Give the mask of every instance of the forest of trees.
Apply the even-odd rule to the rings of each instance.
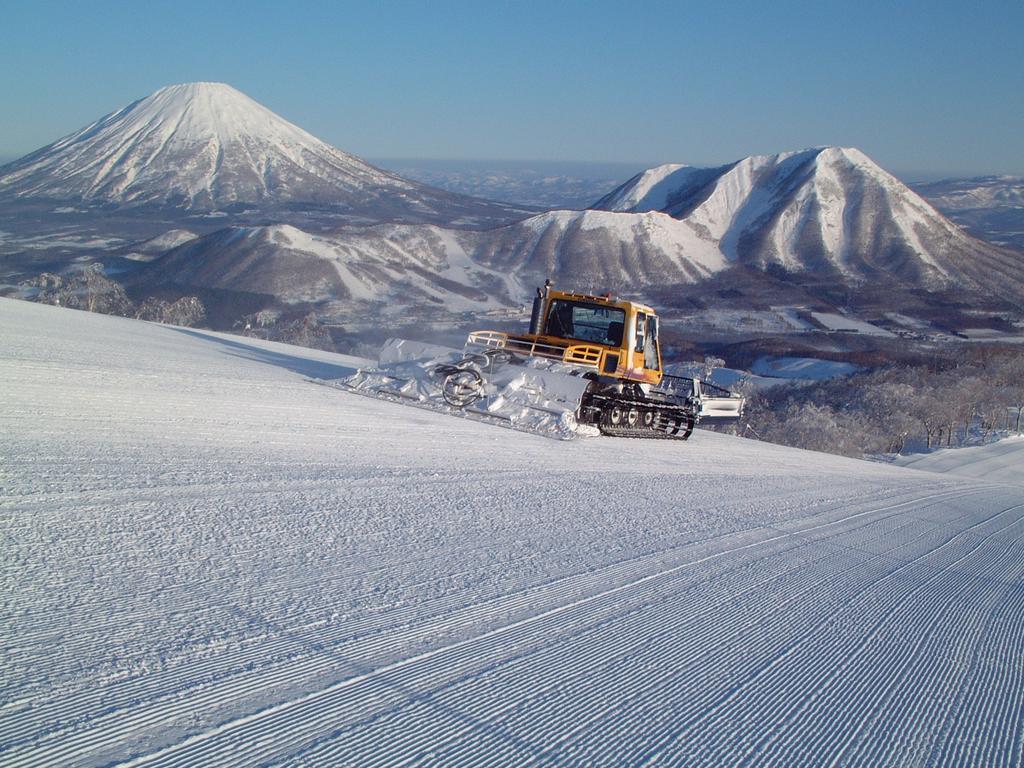
[[[1024,425],[1024,352],[1010,348],[979,348],[964,346],[958,358],[941,360],[931,365],[893,366],[815,384],[791,387],[783,386],[748,393],[747,417],[737,431],[747,436],[791,446],[851,456],[888,453],[960,445],[971,440],[984,439],[998,429],[1019,433]]]
[[[339,351],[327,327],[321,323],[316,313],[310,312],[291,318],[285,317],[281,311],[269,310],[262,310],[254,314],[245,316],[237,325],[242,335],[328,351]]]
[[[22,288],[27,289],[31,300],[48,304],[181,326],[190,327],[202,325],[206,319],[205,307],[196,296],[186,296],[171,302],[153,297],[147,298],[137,305],[130,300],[121,284],[107,277],[101,264],[94,263],[79,271],[62,275],[51,273],[44,273],[21,284]]]
[[[29,300],[53,305],[186,327],[204,326],[207,322],[207,313],[202,301],[197,296],[184,296],[172,301],[150,296],[136,303],[131,300],[120,283],[106,276],[102,264],[94,263],[80,270],[63,274],[45,273],[20,283]],[[264,309],[254,314],[242,316],[235,325],[235,331],[244,335],[330,351],[336,351],[329,329],[321,323],[315,312],[303,312],[287,315],[280,310]]]

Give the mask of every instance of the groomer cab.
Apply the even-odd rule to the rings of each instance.
[[[525,334],[509,334],[493,331],[479,331],[470,335],[470,342],[476,346],[504,348],[512,352],[558,360],[569,365],[585,368],[601,377],[657,386],[664,378],[658,338],[658,319],[653,309],[640,303],[614,298],[610,294],[596,295],[555,290],[547,283],[543,288],[539,288],[533,306],[529,331]]]

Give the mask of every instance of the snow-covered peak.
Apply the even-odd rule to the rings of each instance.
[[[211,142],[217,150],[232,142],[257,141],[264,143],[272,142],[293,153],[304,148],[321,151],[338,151],[273,112],[236,89],[224,83],[198,82],[168,86],[114,114],[124,118],[116,121],[118,129],[136,136],[144,133],[162,135],[175,145],[204,145]],[[76,138],[89,131],[91,126],[70,138]]]
[[[690,225],[706,239],[718,243],[723,255],[731,262],[744,262],[761,268],[773,262],[793,271],[826,269],[857,280],[890,275],[919,286],[934,287],[956,283],[960,269],[980,247],[928,203],[856,147],[825,146],[771,155],[753,155],[723,166],[703,168],[680,165],[662,165],[639,174],[593,206],[597,209],[624,212],[660,211]]]
[[[797,170],[814,172],[841,167],[867,173],[889,185],[900,183],[857,148],[829,146],[765,155],[752,155],[722,166],[698,167],[682,164],[663,164],[638,174],[595,204],[594,209],[636,212],[653,210],[672,213],[696,194],[708,189],[727,190],[732,198],[741,199],[749,195],[766,174],[778,171],[785,173]]]
[[[596,207],[608,210],[625,211],[661,210],[667,206],[669,194],[685,185],[687,178],[692,176],[692,172],[701,170],[683,164],[663,164],[640,173],[605,197]]]
[[[397,218],[428,219],[502,215],[504,206],[458,196],[412,182],[376,168],[320,140],[227,84],[200,82],[168,86],[102,118],[92,124],[1,169],[0,196],[135,205],[168,206],[193,210],[223,209],[233,206],[313,205],[332,206],[362,218]]]
[[[161,87],[148,98],[153,98],[163,95],[170,95],[174,97],[190,98],[201,93],[211,93],[232,94],[246,100],[252,101],[241,92],[226,83],[213,81],[198,81],[194,82],[175,84]]]
[[[323,142],[227,84],[202,82],[167,86],[12,164],[0,178],[0,193],[23,197],[40,197],[134,204],[167,204],[187,208],[214,208],[240,203],[287,202],[296,201],[323,202],[369,194],[381,187],[405,192],[414,188],[413,184],[379,170]]]
[[[558,210],[546,212],[488,234],[474,255],[488,266],[521,275],[525,284],[547,276],[572,279],[581,289],[606,290],[643,290],[646,286],[697,282],[729,266],[717,244],[707,240],[690,224],[659,212],[635,213],[593,210],[577,211]]]

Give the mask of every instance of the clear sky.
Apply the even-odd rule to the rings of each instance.
[[[723,163],[745,156],[829,144],[857,146],[891,171],[922,174],[1024,173],[1024,0],[861,2],[634,2],[595,0],[588,2],[292,2],[153,0],[67,2],[6,0],[0,6],[0,156],[10,159],[36,149],[164,85],[201,80],[227,82],[322,139],[363,157],[538,159],[588,161]]]

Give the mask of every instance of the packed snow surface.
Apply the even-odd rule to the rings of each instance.
[[[239,338],[0,299],[0,518],[2,551],[0,761],[4,766],[153,765],[768,765],[1021,765],[1024,728],[1024,487],[841,459],[701,431],[685,442],[603,439],[563,443],[311,385],[306,379],[343,377],[363,360]]]
[[[1014,436],[987,445],[942,449],[929,453],[897,457],[896,464],[921,470],[945,473],[994,482],[1014,483],[1024,485],[1024,437]]]

